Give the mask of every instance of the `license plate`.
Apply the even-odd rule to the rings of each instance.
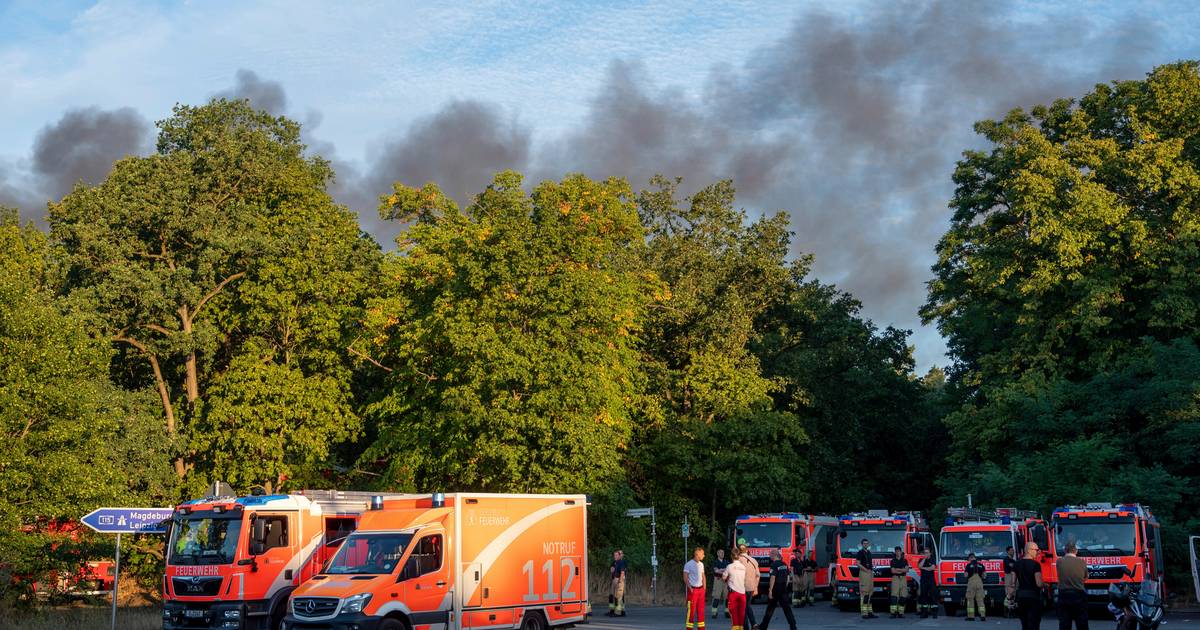
[[[205,611],[201,610],[193,610],[189,609],[184,611],[184,616],[188,618],[200,618],[204,616]]]
[[[884,592],[889,587],[884,587],[879,586],[875,587],[875,592]]]
[[[1086,589],[1086,593],[1089,595],[1103,595],[1107,594],[1107,589]]]

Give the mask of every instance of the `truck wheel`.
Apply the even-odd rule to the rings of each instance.
[[[522,630],[546,630],[546,625],[543,617],[539,612],[531,611],[526,613],[522,620],[520,628]]]
[[[402,621],[392,618],[387,618],[382,621],[378,627],[381,630],[407,630],[407,626]]]

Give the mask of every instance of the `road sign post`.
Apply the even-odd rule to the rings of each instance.
[[[690,557],[688,550],[688,539],[690,535],[690,527],[686,515],[685,516],[681,528],[681,532],[684,544],[684,552],[683,556],[685,563]]]
[[[98,533],[116,533],[116,547],[112,596],[111,629],[116,630],[116,618],[119,589],[121,550],[121,537],[123,533],[148,534],[164,534],[167,530],[167,523],[172,517],[174,511],[170,508],[98,508],[82,518],[81,522]]]
[[[656,543],[656,515],[654,506],[649,508],[640,508],[628,509],[625,514],[629,518],[640,518],[648,516],[651,518],[651,527],[652,549],[651,563],[652,569],[652,604],[656,604],[656,593],[658,561]]]

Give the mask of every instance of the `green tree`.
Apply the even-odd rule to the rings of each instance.
[[[651,189],[639,194],[639,212],[650,237],[641,264],[665,283],[667,301],[652,303],[646,315],[642,357],[648,400],[635,433],[634,476],[632,481],[636,495],[656,504],[667,527],[688,515],[701,542],[723,539],[723,523],[739,511],[788,509],[806,503],[806,487],[796,480],[805,463],[801,448],[809,441],[799,419],[786,410],[775,411],[770,394],[781,384],[763,375],[758,357],[751,350],[751,343],[762,335],[755,322],[786,294],[789,281],[787,216],[782,213],[751,222],[735,205],[735,191],[730,181],[716,182],[681,200],[677,180],[655,177]]]
[[[956,169],[952,224],[937,246],[939,258],[923,315],[946,335],[954,362],[948,375],[961,407],[946,418],[953,438],[948,492],[976,491],[1000,498],[1021,498],[1044,507],[1053,502],[1142,498],[1156,501],[1167,523],[1177,568],[1182,557],[1182,525],[1197,523],[1196,507],[1179,499],[1178,490],[1198,482],[1194,456],[1181,458],[1176,448],[1192,447],[1197,433],[1195,355],[1200,295],[1194,290],[1200,280],[1200,77],[1196,61],[1158,67],[1143,80],[1100,85],[1076,102],[1066,99],[975,126],[992,145],[989,151],[968,151]]]
[[[170,474],[165,446],[148,432],[156,422],[137,394],[124,392],[109,381],[110,343],[92,336],[88,319],[69,310],[58,294],[58,278],[45,235],[32,226],[20,226],[15,210],[0,208],[0,435],[0,554],[8,571],[33,576],[77,562],[65,552],[77,549],[49,533],[46,524],[61,519],[77,519],[96,506],[137,496],[147,500],[159,500],[168,489],[161,483]],[[127,455],[136,443],[140,453],[135,465]],[[3,579],[0,592],[10,585]]]
[[[936,378],[928,386],[913,374],[914,365],[907,332],[889,327],[881,330],[860,314],[861,304],[852,296],[820,282],[807,279],[807,260],[796,265],[787,297],[759,319],[764,334],[754,348],[763,365],[764,373],[782,384],[774,396],[776,409],[797,413],[813,441],[804,451],[805,467],[801,476],[813,499],[804,509],[836,513],[882,506],[912,509],[925,509],[938,494],[936,483],[944,456],[944,432],[939,407],[932,401],[939,391]]]
[[[594,491],[622,478],[621,463],[640,393],[637,345],[643,311],[653,299],[655,280],[639,270],[630,254],[641,246],[643,233],[628,186],[617,180],[598,182],[579,176],[543,183],[526,195],[519,174],[504,173],[462,210],[431,184],[417,190],[398,184],[381,209],[385,217],[409,223],[398,239],[400,250],[386,259],[380,297],[371,303],[365,334],[356,351],[387,372],[384,389],[367,410],[377,436],[364,455],[360,469],[382,469],[381,485],[406,489],[448,488],[499,491]]]
[[[325,189],[333,174],[325,160],[305,156],[297,123],[251,109],[246,102],[217,100],[200,107],[177,106],[172,117],[161,122],[156,154],[119,160],[106,180],[95,187],[79,187],[50,209],[51,234],[66,263],[66,289],[79,308],[96,313],[96,328],[118,345],[114,372],[130,389],[152,384],[159,397],[165,432],[175,447],[174,470],[180,479],[193,472],[193,487],[206,483],[205,475],[233,475],[246,482],[275,487],[289,474],[291,464],[323,457],[325,440],[354,436],[359,425],[349,392],[350,366],[344,340],[376,267],[377,247],[362,235],[352,213],[333,204]],[[313,404],[311,415],[268,418],[258,411],[265,405],[275,409],[298,400]],[[226,470],[235,461],[259,461],[258,472],[243,465]],[[212,448],[245,450],[211,454]],[[285,422],[302,423],[294,432]]]

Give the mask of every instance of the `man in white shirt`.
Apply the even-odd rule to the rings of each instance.
[[[693,559],[688,561],[683,568],[683,575],[687,597],[685,624],[686,630],[701,630],[705,629],[704,610],[706,604],[705,587],[705,574],[703,562],[705,553],[702,547],[697,547],[694,551]]]

